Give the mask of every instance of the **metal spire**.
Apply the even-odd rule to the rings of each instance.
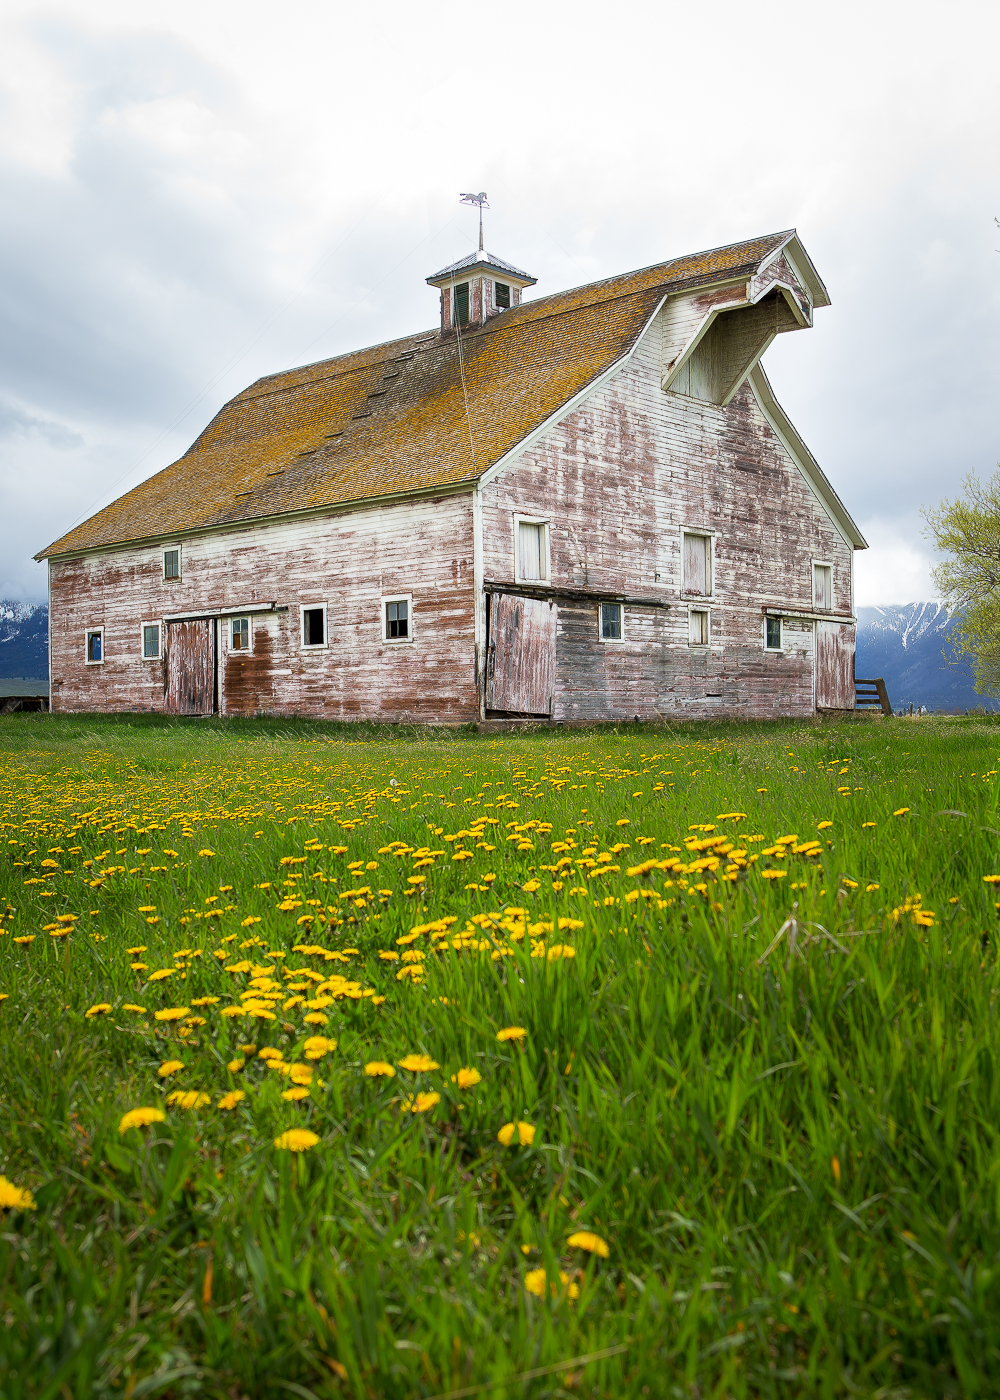
[[[477,205],[479,209],[479,253],[484,252],[483,231],[483,207],[489,207],[486,191],[477,193],[460,193],[460,202],[469,205]]]

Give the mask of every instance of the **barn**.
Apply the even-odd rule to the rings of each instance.
[[[760,361],[775,335],[809,328],[829,294],[794,229],[681,258],[549,296],[523,299],[534,278],[483,249],[426,279],[440,296],[440,322],[434,330],[260,379],[225,405],[182,457],[41,551],[49,566],[51,710],[290,715],[453,724],[530,717],[566,722],[690,716],[778,717],[854,708],[853,554],[866,542],[776,399]]]

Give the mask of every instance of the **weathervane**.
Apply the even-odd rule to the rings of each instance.
[[[486,191],[477,193],[460,193],[460,200],[463,204],[479,206],[479,251],[483,252],[484,248],[483,237],[483,207],[489,207]]]

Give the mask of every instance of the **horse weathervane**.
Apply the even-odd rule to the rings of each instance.
[[[489,207],[486,191],[477,193],[460,193],[460,203],[478,206],[479,210],[479,251],[484,252],[483,233],[483,207]]]

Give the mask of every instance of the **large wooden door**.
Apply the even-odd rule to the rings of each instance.
[[[816,627],[816,708],[821,709],[853,710],[855,706],[854,671],[855,643],[855,626],[829,622],[817,622]]]
[[[211,619],[167,623],[166,631],[166,682],[165,707],[168,712],[180,714],[201,715],[213,714],[215,707],[215,622]]]
[[[557,609],[552,601],[494,593],[490,601],[490,636],[487,670],[487,709],[538,716],[551,714],[554,688]]]

